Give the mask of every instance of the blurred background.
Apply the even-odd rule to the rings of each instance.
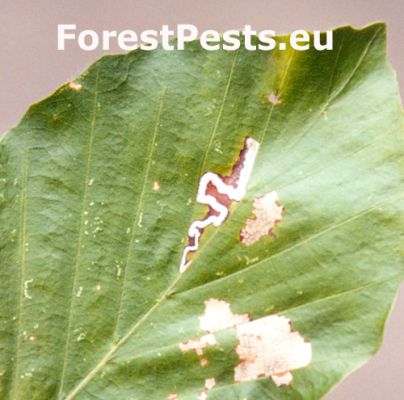
[[[63,83],[72,79],[103,53],[99,50],[87,53],[71,43],[62,51],[57,51],[57,24],[76,24],[78,30],[91,29],[98,31],[131,29],[140,32],[146,29],[159,29],[164,23],[173,26],[180,23],[195,24],[199,30],[214,29],[220,31],[240,28],[249,23],[255,30],[272,29],[279,33],[285,33],[296,29],[325,30],[342,25],[361,27],[375,21],[386,21],[388,30],[388,52],[390,61],[396,71],[402,94],[404,91],[404,0],[308,0],[304,1],[288,0],[207,0],[201,1],[179,0],[35,0],[0,0],[0,133],[17,124],[29,105],[48,95]],[[326,400],[404,400],[404,287],[402,287],[395,307],[386,327],[384,344],[379,352],[370,362],[350,376],[326,396]],[[110,52],[122,52],[116,48],[112,48]]]

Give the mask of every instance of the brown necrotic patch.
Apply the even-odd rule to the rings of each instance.
[[[188,341],[180,343],[180,347],[181,351],[186,352],[191,351],[195,351],[198,356],[202,356],[203,355],[203,351],[206,347],[211,346],[217,344],[217,342],[215,336],[211,334],[209,334],[203,336],[196,339],[192,339]]]
[[[292,332],[291,327],[290,320],[285,317],[276,315],[272,315],[247,323],[236,326],[236,332],[239,342],[236,351],[240,359],[240,364],[236,366],[234,378],[236,382],[242,382],[254,380],[263,377],[271,377],[277,386],[284,385],[288,385],[292,380],[291,370],[307,366],[311,361],[312,354],[311,349],[311,344],[305,341],[301,335],[297,332]]]
[[[207,399],[209,390],[211,390],[216,384],[216,379],[213,377],[205,379],[205,384],[204,389],[200,394],[199,392],[198,400],[205,400]]]
[[[248,314],[233,314],[230,308],[230,304],[224,301],[215,299],[210,299],[205,302],[205,312],[203,316],[199,317],[200,323],[200,328],[205,331],[211,333],[235,326],[249,321]]]
[[[251,321],[248,314],[234,314],[230,308],[230,304],[222,300],[211,298],[205,302],[205,313],[199,317],[200,328],[208,334],[180,344],[180,349],[185,352],[194,350],[201,358],[205,348],[217,344],[215,333],[229,328],[235,332],[238,342],[235,349],[240,361],[234,368],[234,381],[237,383],[249,381],[264,377],[270,377],[277,386],[288,385],[293,379],[291,371],[298,368],[306,367],[311,362],[312,354],[311,344],[302,337],[299,332],[292,330],[291,321],[284,316],[272,315]],[[213,382],[206,381],[204,391],[199,394],[203,399]],[[201,367],[207,365],[207,359],[200,358]]]
[[[254,209],[253,211],[255,218],[247,219],[245,227],[240,231],[240,239],[242,243],[248,246],[253,244],[260,240],[263,236],[271,235],[274,227],[282,221],[284,208],[283,206],[278,204],[278,197],[276,192],[271,192],[259,197],[255,198],[253,202]]]

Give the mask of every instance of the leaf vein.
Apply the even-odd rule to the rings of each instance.
[[[147,162],[144,174],[142,186],[142,190],[140,194],[138,203],[134,207],[132,212],[134,216],[131,231],[131,236],[128,244],[127,255],[123,271],[123,275],[121,288],[119,298],[119,303],[113,336],[116,337],[118,331],[124,297],[124,293],[126,284],[127,273],[126,273],[132,253],[132,249],[135,237],[136,228],[137,224],[143,204],[143,200],[151,166],[153,153],[155,149],[155,144],[158,133],[158,129],[162,112],[164,99],[166,92],[166,87],[163,87],[160,97],[160,100],[157,109],[157,114],[152,138],[147,153]]]
[[[17,318],[18,318],[16,335],[15,358],[14,374],[12,374],[10,396],[11,398],[18,399],[18,395],[16,392],[18,389],[17,381],[19,376],[19,352],[21,344],[21,313],[23,306],[24,283],[25,279],[26,253],[25,245],[26,241],[26,231],[27,209],[27,196],[28,164],[28,157],[25,139],[24,142],[25,146],[24,150],[23,173],[22,190],[20,195],[21,197],[20,204],[21,216],[20,223],[21,231],[19,245],[20,272],[19,277],[20,288],[18,296],[18,313]]]
[[[88,183],[92,158],[96,120],[96,116],[98,93],[99,70],[97,70],[94,93],[93,115],[92,115],[87,156],[86,165],[83,196],[81,207],[80,221],[80,225],[76,251],[75,260],[75,264],[73,268],[73,280],[69,306],[65,343],[63,350],[63,362],[57,398],[59,398],[63,395],[63,391],[65,382],[65,374],[68,362],[67,358],[69,351],[69,347],[71,335],[71,331],[73,312],[73,307],[74,295],[76,288],[78,269],[80,261],[84,228],[84,210],[86,205],[88,193]]]

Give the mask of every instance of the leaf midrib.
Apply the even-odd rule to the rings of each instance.
[[[283,309],[278,309],[271,314],[272,315],[276,314],[277,315],[284,314],[302,308],[309,307],[315,304],[332,299],[337,298],[353,293],[357,292],[392,281],[403,276],[403,273],[398,273],[388,276],[390,277],[370,281],[362,285],[344,290],[335,292],[328,295],[305,302],[291,307],[287,307]],[[160,352],[165,349],[169,349],[178,344],[177,342],[158,347],[152,349],[138,353],[137,355],[130,358],[130,361],[136,360],[141,358],[148,354]],[[265,317],[265,316],[252,319],[254,321]],[[230,327],[225,329],[231,329]]]
[[[179,274],[169,287],[167,288],[152,307],[146,312],[142,318],[135,323],[125,336],[120,339],[100,361],[79,383],[66,397],[65,400],[73,399],[75,395],[79,392],[106,363],[110,355],[114,354],[117,349],[126,342],[126,341],[149,316],[165,299],[167,295],[178,282],[181,278],[183,274]],[[213,142],[214,136],[216,135],[222,115],[224,104],[227,98],[231,84],[232,79],[237,58],[237,52],[236,52],[232,62],[229,74],[222,99],[215,122],[211,135],[210,134],[208,145],[201,162],[200,175],[205,167],[208,152],[209,152]]]

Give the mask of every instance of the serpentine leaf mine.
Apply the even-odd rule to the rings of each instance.
[[[223,177],[216,173],[212,172],[208,172],[203,175],[200,180],[196,200],[201,204],[208,205],[209,210],[206,216],[203,220],[197,220],[192,223],[188,231],[188,244],[183,252],[180,268],[181,273],[185,271],[192,261],[188,259],[189,253],[197,252],[199,245],[199,240],[205,228],[210,225],[217,227],[221,225],[228,216],[230,206],[233,201],[239,202],[245,193],[259,147],[259,143],[252,138],[246,137],[244,141],[244,145],[236,162],[233,166],[230,176]]]

